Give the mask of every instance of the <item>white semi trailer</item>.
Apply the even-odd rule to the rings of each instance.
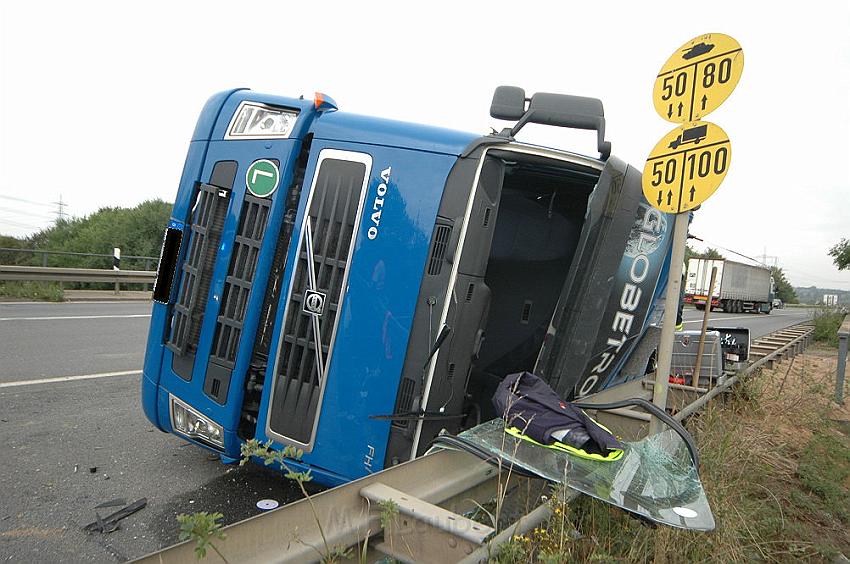
[[[691,258],[688,263],[684,301],[695,305],[697,309],[703,310],[709,297],[709,287],[712,269],[716,267],[717,271],[714,287],[710,293],[712,308],[722,308],[725,312],[736,313],[744,312],[757,313],[771,313],[774,295],[774,283],[770,269],[762,266],[755,266],[724,259]]]

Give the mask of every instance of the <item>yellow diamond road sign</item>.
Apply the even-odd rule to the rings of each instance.
[[[722,33],[700,35],[680,47],[668,60],[661,69],[655,81],[653,92],[653,101],[656,110],[663,119],[678,123],[685,123],[701,119],[719,106],[729,96],[736,86],[743,71],[744,57],[742,49],[735,39]]]
[[[642,178],[643,193],[651,205],[666,213],[680,213],[688,211],[704,202],[721,184],[731,164],[731,143],[722,128],[710,122],[694,121],[680,126],[667,133],[658,143],[647,158]]]

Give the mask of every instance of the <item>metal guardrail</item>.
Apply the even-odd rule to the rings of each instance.
[[[845,380],[845,373],[847,360],[848,346],[848,339],[850,339],[850,316],[846,316],[838,331],[839,345],[839,349],[836,375],[835,398],[836,403],[840,405],[844,404],[844,397],[843,393]]]
[[[82,257],[93,257],[102,258],[110,260],[114,257],[112,254],[77,252],[33,249],[28,249],[8,247],[0,247],[0,252],[17,253],[29,254],[33,255],[37,254],[41,254],[42,260],[42,267],[48,267],[48,260],[50,255],[59,256]],[[126,260],[133,260],[144,261],[145,270],[150,270],[152,265],[157,263],[159,257],[136,255],[123,255],[122,258]]]
[[[118,270],[44,267],[0,265],[0,281],[35,281],[70,282],[138,283],[151,284],[155,281],[156,271]]]
[[[808,343],[814,330],[812,326],[801,325],[782,330],[771,335],[798,328],[801,330],[792,335],[784,345],[780,345],[772,352],[764,356],[733,376],[718,384],[696,400],[684,408],[673,416],[677,421],[682,421],[702,408],[714,397],[731,387],[736,383],[761,367],[769,364],[787,354],[795,354],[802,351]]]

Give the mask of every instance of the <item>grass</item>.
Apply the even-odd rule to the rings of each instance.
[[[821,342],[833,347],[838,347],[838,339],[837,332],[846,314],[821,309],[814,314],[813,321],[815,328],[813,338],[816,342]]]
[[[822,349],[786,361],[745,381],[728,399],[711,402],[706,410],[687,424],[698,443],[702,459],[700,475],[718,525],[713,533],[697,533],[662,527],[653,530],[621,510],[584,496],[568,505],[554,506],[551,522],[513,540],[499,556],[498,562],[561,561],[617,562],[647,561],[668,562],[830,561],[840,554],[850,554],[850,439],[832,419],[850,420],[850,406],[839,409],[830,404],[830,383],[834,377],[835,351]]]
[[[0,297],[41,301],[60,302],[64,301],[64,294],[58,283],[52,282],[6,281],[0,283]]]

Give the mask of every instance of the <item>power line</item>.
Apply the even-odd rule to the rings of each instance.
[[[732,250],[713,243],[709,241],[702,239],[703,242],[707,244],[714,247],[737,255],[752,261],[764,265],[762,266],[767,266],[765,263],[757,259],[744,254],[737,251]],[[770,258],[775,258],[774,256]]]
[[[48,216],[16,209],[4,207],[0,206],[0,211],[13,213],[22,215],[26,215],[41,219],[49,220],[53,220],[53,218]]]
[[[10,196],[0,195],[0,198],[10,200],[16,201],[29,204],[43,206],[52,208],[54,204],[52,203],[48,203],[38,202],[21,198],[15,197]]]
[[[13,220],[6,219],[0,218],[0,223],[4,223],[13,227],[22,228],[35,229],[39,230],[45,228],[43,227],[35,226],[18,222]]]
[[[827,283],[846,284],[849,280],[839,280],[829,279],[807,273],[804,273],[795,269],[791,269],[785,268],[788,272],[800,277],[818,280],[823,283]]]

